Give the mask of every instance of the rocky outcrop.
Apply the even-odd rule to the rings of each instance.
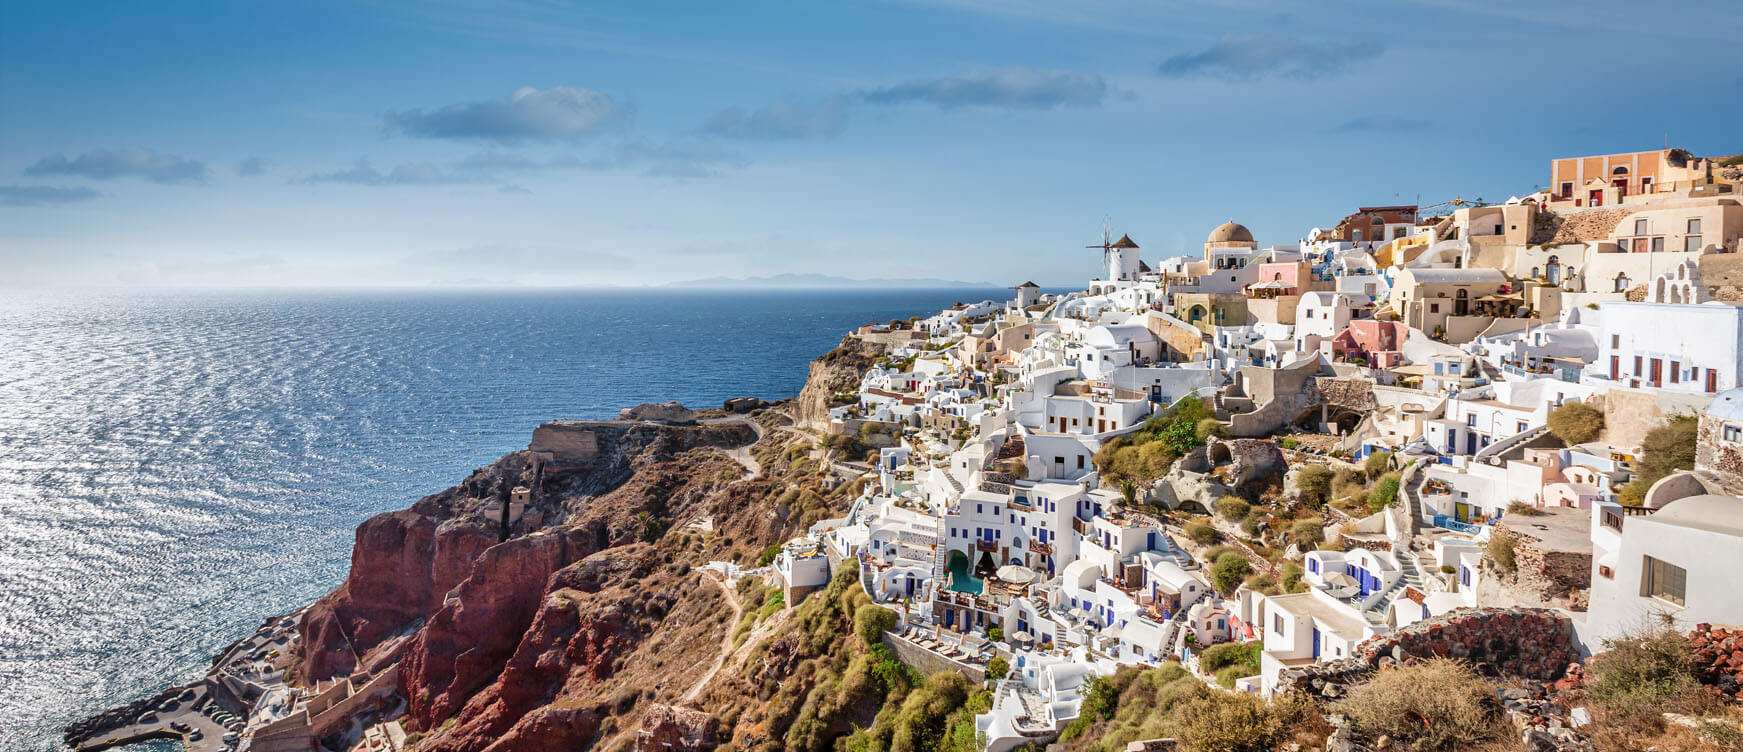
[[[856,391],[865,372],[887,353],[886,347],[849,335],[834,349],[811,362],[806,382],[794,403],[796,420],[801,426],[821,430],[827,426],[831,401],[835,394],[848,391]]]
[[[646,403],[620,411],[619,419],[629,421],[645,421],[675,424],[686,424],[695,422],[696,417],[694,412],[675,400],[662,403]]]
[[[513,539],[487,550],[475,560],[469,577],[456,586],[406,650],[401,675],[403,694],[410,700],[412,717],[427,726],[451,716],[479,689],[496,677],[539,611],[551,574],[592,552],[590,538],[574,527]]]
[[[1691,645],[1695,650],[1697,675],[1707,687],[1710,694],[1733,700],[1743,700],[1743,629],[1717,627],[1701,622],[1689,636]]]
[[[643,713],[635,749],[639,752],[707,752],[718,747],[719,722],[713,716],[703,711],[655,703]]]

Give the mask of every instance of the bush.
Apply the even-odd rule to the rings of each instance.
[[[1287,560],[1282,567],[1282,578],[1280,584],[1284,591],[1291,594],[1302,592],[1306,592],[1307,586],[1303,581],[1304,571],[1299,563]]]
[[[1004,634],[1002,628],[998,627],[992,627],[988,629],[988,639],[994,643],[1000,643],[1004,642]]]
[[[1205,418],[1195,423],[1195,433],[1201,442],[1211,437],[1226,438],[1230,435],[1228,428],[1214,418]]]
[[[1245,556],[1237,552],[1227,552],[1217,558],[1211,568],[1211,578],[1218,591],[1226,595],[1232,594],[1235,590],[1252,571],[1251,564]]]
[[[1605,641],[1605,650],[1588,663],[1588,690],[1594,702],[1632,721],[1655,721],[1664,710],[1689,710],[1704,694],[1697,676],[1694,652],[1689,640],[1675,631],[1668,622]]]
[[[1355,728],[1372,738],[1384,734],[1412,750],[1446,750],[1476,746],[1498,734],[1494,689],[1464,663],[1448,658],[1431,658],[1420,662],[1380,672],[1367,682],[1352,689],[1349,697],[1333,706],[1347,717]]]
[[[1544,512],[1532,504],[1521,501],[1511,501],[1505,510],[1508,515],[1519,516],[1542,516]]]
[[[985,673],[988,679],[997,680],[1005,678],[1009,672],[1009,664],[1007,660],[1001,656],[998,656],[993,658],[988,662]]]
[[[896,612],[874,605],[868,605],[858,608],[854,616],[855,634],[866,648],[881,644],[881,635],[894,628],[898,620]]]
[[[1372,453],[1364,460],[1363,469],[1368,479],[1372,480],[1382,475],[1390,468],[1391,452],[1382,450]]]
[[[782,549],[781,544],[771,544],[762,551],[757,560],[757,567],[765,567],[772,563],[778,556]]]
[[[1285,437],[1278,442],[1282,449],[1293,450],[1299,447],[1299,441],[1293,438]]]
[[[1382,476],[1369,492],[1368,503],[1370,512],[1376,513],[1396,502],[1400,487],[1400,475],[1395,472],[1389,472]]]
[[[1323,525],[1316,520],[1310,519],[1303,519],[1294,523],[1290,530],[1292,540],[1304,549],[1315,546],[1325,540]]]
[[[1504,571],[1512,571],[1516,568],[1515,545],[1511,535],[1504,530],[1495,527],[1491,532],[1491,536],[1486,546],[1486,554]]]
[[[1207,673],[1214,673],[1228,667],[1241,666],[1251,667],[1251,672],[1242,676],[1258,675],[1260,668],[1260,652],[1261,644],[1257,640],[1244,643],[1223,643],[1206,648],[1199,654],[1200,668]]]
[[[1284,594],[1274,576],[1266,572],[1249,576],[1241,585],[1247,589],[1268,596],[1278,596]]]
[[[1547,423],[1550,433],[1569,446],[1586,443],[1596,438],[1604,426],[1604,418],[1601,412],[1581,402],[1568,402],[1548,412]]]
[[[1296,484],[1303,500],[1311,506],[1317,507],[1325,502],[1330,496],[1334,474],[1328,466],[1321,464],[1308,464],[1296,473]]]
[[[1185,702],[1176,714],[1178,728],[1176,736],[1183,752],[1262,752],[1274,749],[1286,738],[1287,728],[1275,718],[1264,701],[1247,694],[1204,693]]]
[[[1675,415],[1668,418],[1666,424],[1653,429],[1646,434],[1642,442],[1642,452],[1636,467],[1637,476],[1620,490],[1622,503],[1636,506],[1643,502],[1645,494],[1652,484],[1674,471],[1692,469],[1694,465],[1698,425],[1698,419],[1692,415]]]
[[[1200,522],[1193,522],[1186,525],[1184,529],[1185,534],[1190,540],[1202,545],[1208,545],[1216,539],[1217,535],[1216,530],[1210,525]]]
[[[1241,520],[1239,528],[1245,536],[1256,538],[1260,533],[1263,524],[1257,515],[1249,514]]]
[[[1215,501],[1213,505],[1217,514],[1225,520],[1232,522],[1239,521],[1247,517],[1251,508],[1247,502],[1233,495],[1225,495]]]

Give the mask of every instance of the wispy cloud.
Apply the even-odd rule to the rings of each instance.
[[[847,121],[846,102],[840,97],[833,97],[818,102],[776,101],[751,111],[739,106],[728,107],[715,113],[703,127],[703,132],[727,138],[773,140],[838,136],[844,131]]]
[[[620,127],[631,119],[631,113],[608,95],[587,89],[556,86],[543,90],[525,86],[502,99],[451,104],[434,110],[391,111],[384,116],[384,127],[390,133],[426,138],[491,141],[504,144],[513,144],[529,141],[572,141]]]
[[[140,149],[126,149],[118,150],[98,149],[77,156],[71,159],[59,154],[44,157],[25,170],[26,174],[34,176],[63,175],[105,180],[123,177],[139,177],[162,183],[202,182],[209,174],[207,167],[197,160]]]
[[[412,163],[397,165],[384,172],[375,168],[366,160],[360,159],[352,167],[308,175],[298,181],[304,183],[342,183],[373,186],[400,185],[437,185],[470,182],[476,182],[476,178],[470,178],[433,163]]]
[[[1175,55],[1163,61],[1157,70],[1161,76],[1176,78],[1203,77],[1237,81],[1254,80],[1273,77],[1307,80],[1340,74],[1357,63],[1378,58],[1385,50],[1384,45],[1369,41],[1339,42],[1318,42],[1280,34],[1227,35],[1202,51]]]
[[[585,166],[590,169],[629,169],[640,168],[644,175],[662,177],[689,178],[716,177],[722,168],[743,168],[750,163],[740,153],[717,144],[705,142],[669,142],[656,145],[644,143],[626,144],[603,156],[587,161]]]
[[[257,176],[263,174],[267,171],[268,167],[267,163],[262,159],[258,157],[253,157],[238,162],[235,167],[235,173],[239,176]]]
[[[865,89],[858,96],[868,102],[885,104],[908,103],[932,104],[941,108],[977,107],[1044,110],[1067,107],[1088,108],[1100,106],[1109,95],[1110,87],[1098,74],[1033,70],[1026,68],[1010,68],[993,71],[968,73],[944,78],[913,80],[889,86]]]
[[[92,189],[83,187],[65,187],[9,185],[0,187],[0,204],[11,206],[35,206],[49,204],[62,204],[79,202],[98,198],[101,194]]]
[[[1342,133],[1412,133],[1427,130],[1431,124],[1427,120],[1387,116],[1366,116],[1347,121],[1333,128],[1331,132]]]

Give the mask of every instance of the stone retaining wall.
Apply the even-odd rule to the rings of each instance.
[[[1355,656],[1345,659],[1282,670],[1277,691],[1299,690],[1326,697],[1340,697],[1348,686],[1363,681],[1375,670],[1435,655],[1471,661],[1483,674],[1520,677],[1543,681],[1554,680],[1580,657],[1573,640],[1571,620],[1563,613],[1550,609],[1518,608],[1462,609],[1371,638],[1357,647]]]
[[[905,638],[887,631],[883,636],[883,643],[893,651],[901,662],[927,675],[945,671],[954,671],[964,675],[974,686],[985,682],[984,668],[958,662],[921,647]]]

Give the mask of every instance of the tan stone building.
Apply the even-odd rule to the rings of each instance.
[[[1714,180],[1714,160],[1698,158],[1681,149],[1660,149],[1648,151],[1554,159],[1551,164],[1549,191],[1549,207],[1555,209],[1612,206],[1678,196],[1713,195],[1731,192],[1731,186]]]

